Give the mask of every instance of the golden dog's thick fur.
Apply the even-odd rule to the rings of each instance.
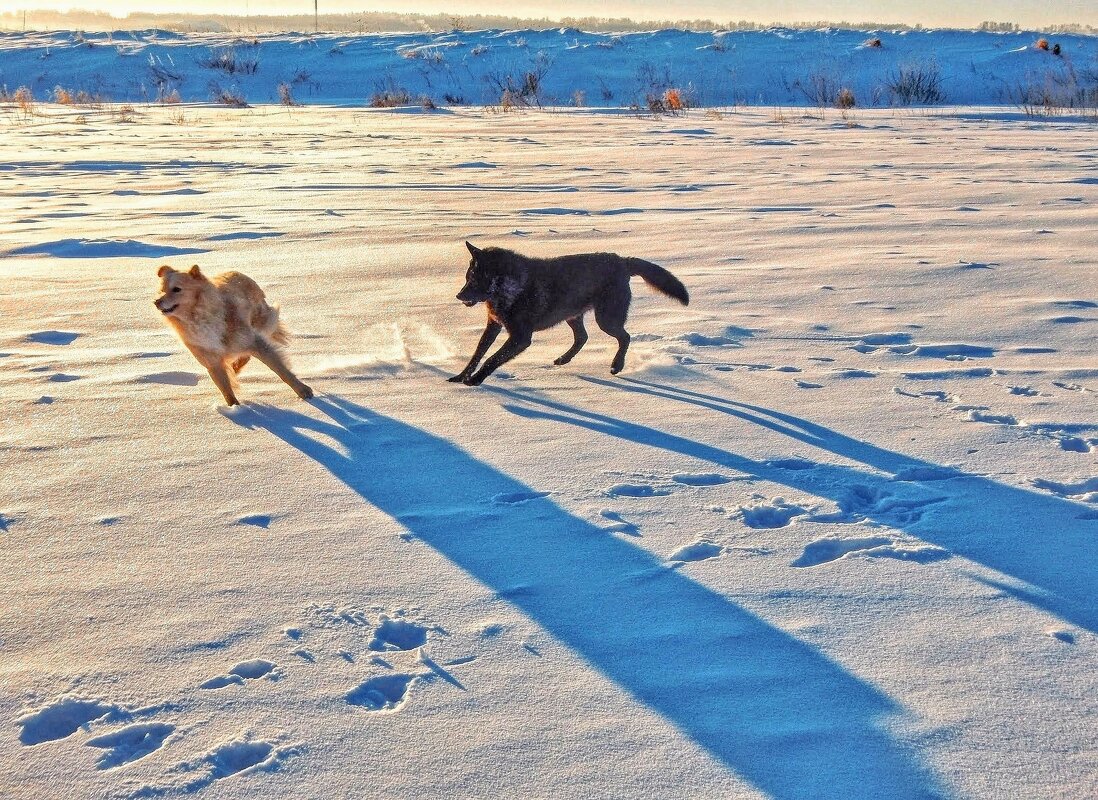
[[[311,398],[314,392],[292,373],[283,358],[279,348],[288,342],[288,334],[280,322],[278,310],[268,304],[263,291],[252,279],[238,272],[226,272],[208,279],[196,265],[186,272],[175,270],[165,264],[157,273],[161,283],[161,295],[154,303],[189,350],[206,369],[230,406],[239,404],[234,392],[235,376],[253,356],[270,368],[303,399]]]

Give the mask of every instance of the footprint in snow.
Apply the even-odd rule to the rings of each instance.
[[[718,485],[730,482],[732,479],[717,473],[680,473],[672,476],[671,478],[674,482],[689,486],[701,487]]]
[[[959,407],[955,410],[967,410],[967,416],[970,421],[1009,426],[1017,426],[1020,424],[1017,418],[1009,414],[995,414],[984,408],[972,408],[966,409]]]
[[[360,707],[367,711],[397,711],[406,702],[411,685],[421,676],[409,674],[389,674],[368,679],[349,692],[345,697],[348,704]]]
[[[257,770],[267,766],[273,766],[274,760],[280,756],[271,743],[260,741],[237,740],[221,744],[208,753],[203,759],[212,766],[211,777],[214,781],[251,770]]]
[[[1032,481],[1034,486],[1065,498],[1090,503],[1098,503],[1098,477],[1093,477],[1074,483],[1059,482],[1043,479],[1036,479]]]
[[[23,745],[31,746],[66,738],[93,721],[107,717],[122,718],[128,713],[121,707],[101,700],[72,696],[63,696],[39,709],[24,715],[16,720],[16,724],[22,729],[19,738]]]
[[[769,501],[761,502],[751,506],[741,506],[740,510],[744,523],[749,527],[759,529],[769,529],[785,527],[790,524],[795,517],[807,514],[807,510],[799,506],[788,504],[780,496]]]
[[[272,679],[277,676],[275,663],[259,658],[238,663],[226,674],[213,677],[199,685],[199,689],[210,690],[220,689],[231,685],[241,685],[247,680],[254,680],[270,675]]]
[[[705,560],[719,556],[724,551],[722,547],[706,540],[700,540],[683,546],[674,551],[668,558],[669,561],[681,563]]]
[[[669,495],[670,491],[666,489],[658,488],[654,486],[646,484],[620,483],[607,488],[605,492],[608,496],[615,497],[643,498]]]
[[[167,723],[148,722],[133,724],[116,731],[98,736],[87,740],[86,745],[108,750],[99,757],[97,763],[98,769],[110,769],[124,765],[140,759],[154,752],[162,747],[169,735],[175,731],[175,726]]]
[[[378,626],[374,633],[373,638],[368,645],[369,649],[375,651],[403,651],[412,650],[427,644],[429,629],[422,625],[403,619],[390,617],[382,615]]]
[[[636,524],[625,521],[619,513],[608,509],[602,509],[599,515],[611,523],[601,529],[605,531],[621,533],[632,536],[640,537],[640,528]]]
[[[921,544],[913,545],[903,545],[888,537],[883,536],[843,539],[835,537],[826,537],[807,544],[801,556],[790,564],[794,567],[812,567],[851,557],[878,558],[891,558],[924,564],[950,558],[952,553],[939,547]]]

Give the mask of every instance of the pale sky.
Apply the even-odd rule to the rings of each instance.
[[[409,2],[370,2],[366,0],[319,0],[320,12],[394,11],[455,14],[496,13],[522,17],[603,16],[624,16],[640,20],[708,18],[719,22],[744,19],[763,22],[830,21],[883,21],[931,26],[972,27],[985,20],[1010,21],[1032,29],[1055,23],[1074,23],[1098,25],[1098,0],[687,0],[673,3],[666,0],[565,0],[538,2],[534,0],[413,0]],[[244,14],[247,9],[254,13],[312,13],[313,0],[152,0],[146,3],[129,0],[86,0],[77,3],[54,0],[25,0],[21,2],[0,2],[0,11],[78,8],[92,8],[122,15],[131,11],[153,11]]]

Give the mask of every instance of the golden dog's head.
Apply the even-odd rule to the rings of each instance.
[[[207,280],[196,264],[187,271],[178,271],[164,264],[158,271],[161,295],[154,301],[155,306],[166,316],[178,315],[182,316],[195,305]]]

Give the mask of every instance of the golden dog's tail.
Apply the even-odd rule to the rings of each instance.
[[[284,346],[288,344],[290,339],[290,333],[281,322],[280,317],[279,307],[269,305],[264,302],[256,311],[253,322],[257,331],[266,338],[279,345]]]

